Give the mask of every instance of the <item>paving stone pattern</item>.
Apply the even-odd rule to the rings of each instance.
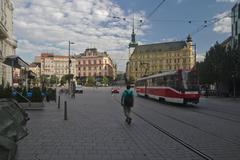
[[[84,94],[78,94],[74,100],[62,95],[62,101],[60,110],[57,108],[57,104],[53,102],[45,104],[45,109],[41,111],[29,111],[30,120],[27,126],[29,129],[30,135],[18,143],[17,160],[78,160],[82,159],[87,160],[171,160],[197,160],[202,158],[188,149],[157,130],[142,120],[136,117],[134,117],[133,123],[129,126],[124,121],[122,108],[115,99],[118,96],[115,97],[110,94],[110,88],[100,88],[96,89],[90,88],[85,88]],[[63,109],[63,101],[68,100],[68,120],[64,122]]]

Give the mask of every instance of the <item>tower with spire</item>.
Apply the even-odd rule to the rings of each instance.
[[[132,54],[135,48],[136,46],[137,48],[138,44],[136,41],[135,27],[134,22],[134,15],[133,18],[133,23],[132,27],[131,42],[129,44],[129,56]]]

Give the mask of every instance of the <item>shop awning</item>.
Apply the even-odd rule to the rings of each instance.
[[[24,68],[28,70],[29,68],[29,64],[22,59],[18,56],[14,55],[10,55],[12,56],[9,56],[5,58],[4,59],[3,63],[9,66],[13,66],[15,68],[19,68],[19,69],[23,67]]]

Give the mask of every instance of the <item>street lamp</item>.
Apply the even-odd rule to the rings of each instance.
[[[70,50],[71,44],[74,44],[74,42],[69,41],[69,56],[68,54],[69,58],[68,65],[68,72],[69,70],[68,75],[68,79],[69,77],[68,81],[69,89],[69,95],[70,93],[70,88],[71,90],[70,85],[70,81],[71,67],[71,63]]]

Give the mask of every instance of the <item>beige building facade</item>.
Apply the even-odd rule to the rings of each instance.
[[[182,69],[187,70],[191,70],[194,66],[196,61],[196,57],[194,51],[191,37],[189,36],[187,40],[188,41],[181,41],[161,43],[142,45],[140,45],[136,46],[133,52],[130,57],[126,67],[127,77],[128,80],[133,81],[141,77],[158,73],[177,70]]]
[[[94,77],[97,78],[107,77],[113,80],[116,78],[116,65],[114,65],[112,60],[109,55],[105,52],[98,52],[96,48],[89,48],[91,49],[86,49],[85,52],[76,56],[77,66],[76,65],[77,70],[77,74],[78,78]]]
[[[4,64],[3,65],[4,58],[11,55],[15,55],[15,50],[17,46],[17,44],[16,40],[13,39],[13,5],[11,1],[12,0],[1,0],[0,3],[0,85],[4,85],[8,83],[11,84],[12,84],[12,71],[11,67]]]
[[[36,77],[39,78],[40,78],[41,72],[41,63],[33,62],[35,63],[31,63],[29,66],[29,70],[36,74]]]
[[[48,53],[42,53],[41,56],[41,75],[48,75],[46,76],[56,75],[59,79],[63,76],[69,74],[69,58],[68,56],[56,55]],[[72,57],[71,56],[70,74],[73,74],[75,78],[76,76],[76,60]]]

